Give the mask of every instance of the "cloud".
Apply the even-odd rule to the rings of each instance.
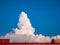
[[[56,35],[58,36],[52,36],[52,39],[60,39],[60,35]]]
[[[33,35],[33,34],[35,30],[32,26],[28,17],[27,18],[27,14],[25,12],[21,12],[19,19],[18,25],[17,23],[19,29],[16,28],[15,31],[16,34],[24,34]]]
[[[33,28],[29,19],[27,16],[28,15],[24,12],[21,12],[20,16],[19,14],[19,21],[17,25],[18,25],[18,28],[13,29],[14,33],[12,32],[8,33],[4,36],[1,36],[0,38],[6,38],[10,39],[10,42],[17,42],[15,43],[23,42],[21,43],[25,42],[29,43],[27,42],[32,42],[45,43],[50,43],[52,39],[58,39],[56,38],[60,39],[60,38],[59,34],[58,36],[48,37],[50,36],[45,36],[41,34],[37,35],[39,34],[36,35],[34,34],[35,30],[35,28]]]

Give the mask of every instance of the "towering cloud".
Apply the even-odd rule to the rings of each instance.
[[[50,43],[52,39],[54,39],[55,38],[56,40],[56,36],[51,38],[52,37],[45,36],[41,34],[37,35],[34,34],[35,30],[32,26],[28,17],[27,18],[27,14],[25,12],[21,12],[21,14],[19,16],[19,21],[17,25],[18,25],[18,28],[13,29],[14,33],[10,32],[12,33],[8,33],[4,36],[0,38],[9,38],[10,40],[10,42],[17,42],[15,43],[23,42],[21,43],[28,42],[26,43],[31,42],[35,42],[46,43]],[[60,36],[57,36],[57,38],[60,38]]]
[[[21,12],[19,19],[18,25],[17,23],[19,29],[16,28],[15,30],[15,34],[24,34],[29,35],[33,35],[34,31],[34,29],[31,24],[29,18],[28,18],[26,13],[25,12]]]

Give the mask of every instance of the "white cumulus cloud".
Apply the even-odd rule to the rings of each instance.
[[[8,33],[4,36],[1,36],[0,38],[6,38],[10,39],[10,42],[14,42],[19,43],[20,42],[22,43],[27,42],[25,43],[31,42],[29,43],[33,42],[44,43],[50,43],[52,39],[60,39],[60,36],[59,35],[50,37],[49,36],[45,36],[41,34],[37,35],[34,34],[35,30],[35,28],[33,28],[29,19],[27,16],[28,15],[24,12],[20,12],[22,13],[19,15],[19,21],[17,25],[18,25],[18,28],[13,29],[14,33],[10,32],[12,33]]]

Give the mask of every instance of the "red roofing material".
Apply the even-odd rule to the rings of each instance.
[[[0,39],[0,43],[9,43],[9,39]]]
[[[60,45],[59,43],[6,43],[4,44],[5,43],[1,44],[0,45]]]
[[[56,39],[55,38],[54,43],[60,43],[60,39]]]

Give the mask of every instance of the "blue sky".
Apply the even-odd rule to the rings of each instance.
[[[5,35],[5,34],[10,32],[11,30],[12,32],[12,28],[16,28],[17,26],[18,21],[18,17],[21,11],[23,11],[27,13],[30,20],[32,24],[32,25],[35,29],[35,34],[41,34],[50,36],[57,35],[59,34],[60,36],[60,0],[0,0],[0,37],[1,35]]]

